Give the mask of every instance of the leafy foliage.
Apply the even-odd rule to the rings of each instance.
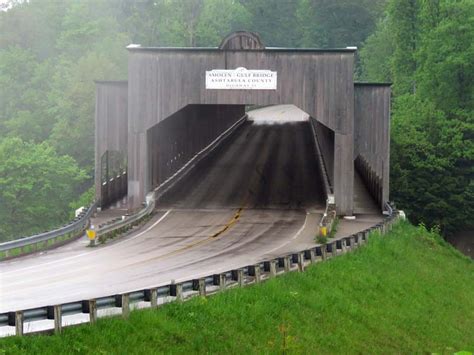
[[[69,201],[73,200],[77,193],[75,186],[84,181],[87,177],[84,171],[80,169],[71,157],[57,155],[53,148],[45,142],[40,144],[28,143],[23,141],[19,138],[6,138],[0,144],[0,186],[2,186],[0,193],[0,241],[11,239],[17,235],[20,226],[23,233],[29,233],[38,232],[42,229],[54,227],[62,223],[69,215]],[[39,225],[38,220],[44,220],[43,224]]]
[[[400,208],[406,209],[411,220],[417,223],[422,221],[431,227],[437,224],[445,235],[473,226],[474,200],[474,76],[474,3],[470,1],[441,0],[437,1],[407,0],[392,0],[389,4],[385,20],[380,22],[375,33],[368,38],[361,55],[364,78],[371,80],[393,80],[395,94],[392,119],[391,176],[392,197]]]

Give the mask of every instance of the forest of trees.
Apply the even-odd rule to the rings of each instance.
[[[360,53],[363,78],[367,80],[393,82],[391,149],[391,197],[399,207],[405,209],[413,223],[424,223],[430,227],[439,227],[444,236],[474,226],[474,36],[474,2],[469,0],[394,0],[388,3],[384,17],[378,22],[376,31],[367,39]]]
[[[438,226],[446,233],[469,227],[474,212],[473,149],[474,128],[473,111],[474,4],[472,0],[149,0],[12,0],[13,7],[0,13],[0,242],[50,228],[69,220],[73,209],[92,200],[95,79],[126,79],[127,53],[125,46],[131,43],[154,46],[217,46],[224,35],[242,29],[258,32],[267,46],[294,47],[336,47],[357,46],[361,48],[355,75],[358,80],[393,81],[392,148],[392,197],[415,223],[423,222],[429,226]]]

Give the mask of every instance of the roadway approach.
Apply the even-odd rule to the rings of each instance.
[[[255,263],[264,259],[300,250],[315,245],[314,237],[325,206],[313,143],[306,114],[293,105],[279,105],[249,112],[249,119],[202,161],[159,202],[154,217],[143,226],[126,236],[94,248],[89,248],[85,237],[58,248],[0,263],[0,313],[69,302],[157,286],[205,276]],[[355,185],[355,220],[341,220],[337,236],[346,236],[369,227],[383,219],[380,209],[356,174]],[[79,316],[64,317],[64,323],[81,321]],[[25,328],[27,332],[41,329],[43,322],[34,322],[34,329]]]

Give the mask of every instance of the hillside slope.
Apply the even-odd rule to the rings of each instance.
[[[368,245],[354,252],[311,267],[304,274],[292,273],[247,289],[234,289],[207,299],[197,298],[183,304],[170,304],[155,311],[145,310],[132,312],[130,319],[126,321],[116,318],[99,320],[96,326],[87,325],[66,329],[62,336],[32,336],[21,338],[12,337],[0,340],[0,353],[40,353],[44,354],[73,353],[199,353],[379,353],[454,352],[462,350],[474,351],[474,263],[443,242],[437,235],[428,232],[422,227],[415,227],[401,222],[389,235],[370,239]]]

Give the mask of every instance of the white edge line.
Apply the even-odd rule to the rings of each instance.
[[[6,274],[21,272],[32,269],[62,262],[78,258],[86,255],[90,255],[104,250],[108,250],[112,249],[117,246],[124,244],[137,238],[148,232],[165,219],[172,210],[168,210],[163,216],[161,216],[158,220],[145,230],[132,237],[119,242],[109,246],[110,247],[95,250],[64,258],[55,260],[48,262],[27,267],[21,269],[13,270],[3,273],[1,273],[1,276],[8,275]]]
[[[272,249],[266,252],[265,254],[268,254],[273,252],[285,246],[291,242],[292,241],[298,238],[305,228],[308,220],[308,216],[310,216],[310,213],[308,212],[307,211],[304,224],[302,226],[293,237],[285,242],[279,246]]]

